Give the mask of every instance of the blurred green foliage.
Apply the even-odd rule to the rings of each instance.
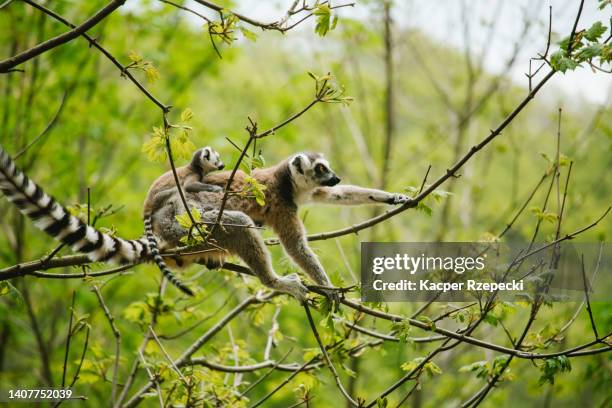
[[[161,102],[172,105],[170,123],[189,122],[189,128],[177,129],[189,144],[179,157],[188,157],[192,146],[212,145],[231,166],[240,153],[225,137],[240,145],[247,141],[247,116],[265,130],[300,110],[313,98],[313,83],[307,72],[332,73],[354,99],[350,107],[319,103],[303,117],[256,144],[267,163],[274,163],[300,150],[323,151],[344,182],[377,187],[383,160],[384,118],[381,22],[379,16],[367,21],[339,19],[323,6],[316,9],[316,29],[296,30],[284,35],[244,27],[243,36],[257,42],[237,40],[230,45],[216,44],[223,58],[218,57],[206,28],[171,6],[142,1],[140,5],[122,9],[88,32],[133,72]],[[26,72],[0,76],[0,143],[13,155],[35,138],[62,107],[55,125],[17,161],[31,176],[62,203],[84,207],[89,187],[95,210],[111,205],[121,210],[99,220],[97,225],[116,231],[120,237],[135,238],[142,234],[141,206],[150,183],[169,167],[146,158],[163,158],[159,137],[163,137],[161,111],[85,40],[77,39],[20,66]],[[18,279],[0,288],[0,388],[36,388],[51,381],[57,387],[61,380],[71,292],[76,291],[75,319],[91,326],[89,345],[75,390],[88,398],[87,406],[104,406],[109,399],[115,355],[114,336],[90,286],[98,284],[121,332],[120,381],[126,378],[154,309],[160,310],[156,332],[169,338],[198,323],[198,327],[175,339],[161,340],[174,358],[249,292],[262,288],[257,281],[225,272],[207,272],[192,266],[182,276],[194,276],[202,289],[196,300],[185,300],[173,287],[160,299],[157,292],[160,275],[153,265],[141,265],[120,276],[83,280]],[[609,206],[612,135],[609,106],[597,106],[544,91],[496,140],[463,168],[453,195],[432,197],[419,211],[409,210],[369,231],[312,244],[335,284],[355,284],[359,271],[359,241],[430,241],[440,228],[440,207],[447,199],[452,202],[445,239],[452,241],[495,239],[540,178],[548,172],[556,154],[557,108],[563,107],[560,152],[573,166],[562,232],[567,233],[589,224]],[[396,130],[387,190],[402,192],[417,191],[430,164],[430,182],[452,165],[455,122],[411,54],[411,44],[419,44],[427,63],[456,104],[462,97],[467,77],[462,54],[415,31],[405,30],[397,34],[395,93]],[[516,359],[483,406],[595,406],[608,399],[612,376],[611,353],[573,359],[569,361],[551,358],[537,363]],[[409,337],[428,334],[399,325],[394,327],[402,341],[364,350],[358,361],[348,357],[345,349],[368,337],[354,336],[332,354],[346,384],[354,376],[356,395],[370,400],[422,360],[435,345],[409,342]],[[501,356],[486,350],[463,345],[428,364],[414,406],[455,406],[470,396],[499,368]],[[197,353],[221,365],[248,364],[262,360],[276,304],[252,306]],[[65,31],[65,27],[18,1],[0,10],[1,56],[5,57]],[[6,200],[0,200],[0,266],[44,257],[57,245],[18,215]],[[587,313],[583,310],[565,336],[554,335],[569,320],[578,304],[558,304],[542,310],[526,343],[536,351],[563,349],[592,340]],[[271,358],[278,359],[293,348],[286,362],[305,362],[319,352],[301,308],[291,299],[276,299],[281,308]],[[265,406],[287,407],[305,395],[314,396],[311,407],[344,403],[327,369],[300,373]],[[525,86],[503,78],[499,90],[470,122],[461,151],[482,139],[526,94]],[[372,208],[313,208],[304,209],[303,218],[310,233],[343,228],[372,216]],[[556,202],[543,211],[544,188],[533,199],[533,212],[526,212],[504,239],[530,239],[537,217],[543,220],[539,241],[554,237]],[[233,401],[233,382],[253,382],[263,373],[235,375],[194,367],[194,376],[222,401]],[[105,3],[59,1],[48,6],[75,23]],[[156,364],[169,385],[178,380],[157,344],[150,342],[145,351],[148,361]],[[514,305],[503,313],[504,328],[518,334],[529,312],[525,305]],[[342,323],[320,313],[320,331],[327,343],[346,334]],[[600,302],[592,306],[600,334],[612,331],[612,306]],[[265,395],[289,374],[276,371],[247,395],[252,403]],[[475,334],[500,344],[509,344],[495,317]],[[72,341],[67,378],[74,374],[84,342],[84,330],[80,329]],[[612,225],[608,220],[578,238],[585,241],[609,241]],[[276,269],[283,274],[296,271],[278,246],[271,248]],[[594,41],[606,34],[593,25],[580,39]],[[410,315],[419,305],[390,305],[392,312]],[[481,71],[476,93],[482,93],[493,76]],[[209,29],[220,35],[238,23],[228,20]],[[605,53],[586,45],[578,51],[584,59]],[[362,325],[384,332],[392,329],[387,323],[368,321]],[[397,403],[413,384],[407,382],[389,401]],[[427,312],[433,317],[448,309],[438,304]],[[157,397],[149,397],[143,406],[157,406]],[[380,15],[379,7],[370,5],[372,15]],[[44,359],[52,373],[45,375]],[[357,318],[347,310],[346,320]],[[141,371],[137,386],[146,379]]]

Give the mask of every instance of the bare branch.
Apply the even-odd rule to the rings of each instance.
[[[271,30],[278,31],[282,33],[288,31],[312,16],[315,8],[314,6],[309,6],[304,3],[299,9],[295,1],[289,8],[284,17],[276,21],[268,23],[256,20],[250,17],[232,11],[228,11],[233,15],[240,20],[247,24],[261,28],[263,30]],[[221,14],[227,9],[210,1],[204,0],[193,0],[197,3]],[[329,5],[331,9],[336,9],[344,7],[352,7],[356,3],[349,3],[331,6],[329,1],[323,1],[318,5]],[[301,13],[302,12],[306,12],[309,13],[292,25],[287,25],[289,19],[294,15]]]
[[[16,160],[25,153],[53,128],[62,112],[69,93],[66,90],[62,96],[58,109],[52,118],[41,132],[17,153],[14,155],[13,159]]]
[[[477,153],[502,133],[502,132],[529,103],[546,83],[553,77],[556,71],[551,70],[534,88],[508,116],[486,137],[479,143],[471,147],[467,153],[427,188],[415,197],[403,205],[399,207],[367,220],[349,227],[323,233],[308,235],[308,241],[324,240],[354,233],[373,226],[411,208],[415,208],[420,202],[446,181],[455,175],[457,171]],[[269,245],[275,245],[279,244],[278,239],[269,239],[265,241]]]
[[[111,2],[79,26],[73,26],[72,30],[39,44],[21,53],[7,59],[0,61],[0,73],[10,72],[12,68],[39,55],[56,47],[72,40],[83,34],[88,30],[96,25],[118,8],[124,4],[126,0],[112,0]],[[30,1],[24,0],[30,4]]]
[[[121,335],[115,323],[114,317],[107,306],[97,285],[92,285],[92,289],[95,294],[107,320],[108,321],[115,340],[115,352],[113,374],[111,397],[111,403],[115,403],[118,381],[121,344]]]
[[[357,407],[360,405],[348,394],[343,385],[335,368],[319,335],[318,331],[314,322],[308,305],[305,302],[303,306],[304,307],[311,329],[320,348],[326,362],[333,376],[337,386],[344,397],[351,405]]]

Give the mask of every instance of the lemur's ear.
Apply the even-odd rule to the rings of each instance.
[[[210,160],[211,150],[211,148],[207,146],[207,147],[204,148],[202,154],[203,159],[208,160]]]
[[[304,174],[304,172],[302,166],[302,159],[301,155],[297,155],[292,161],[291,163],[297,170],[300,174]]]

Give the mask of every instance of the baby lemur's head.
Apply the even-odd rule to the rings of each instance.
[[[223,162],[221,161],[219,153],[207,145],[206,147],[197,150],[193,155],[191,163],[192,167],[199,170],[204,173],[207,173],[216,170],[222,170],[225,166]]]
[[[333,186],[339,183],[340,179],[331,169],[328,161],[324,158],[323,154],[319,153],[304,152],[292,156],[289,160],[289,166],[292,179],[299,189],[311,189],[322,186]]]

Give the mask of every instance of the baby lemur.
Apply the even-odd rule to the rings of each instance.
[[[167,266],[160,254],[152,225],[152,217],[158,209],[162,207],[167,199],[173,194],[179,192],[171,169],[155,180],[149,189],[143,207],[143,216],[145,233],[153,259],[165,277],[174,285],[186,294],[193,296],[192,290],[179,280]],[[189,164],[176,168],[177,177],[182,188],[185,193],[194,193],[202,191],[222,191],[221,187],[210,184],[206,184],[202,182],[204,176],[213,171],[223,169],[224,165],[216,151],[207,146],[195,152]]]
[[[303,301],[308,290],[301,284],[298,275],[279,276],[274,272],[268,251],[259,232],[251,228],[255,223],[271,227],[278,237],[286,252],[301,269],[318,285],[332,286],[327,274],[308,244],[304,227],[298,215],[298,206],[309,202],[340,205],[383,204],[395,205],[407,202],[409,198],[404,195],[350,185],[338,185],[340,180],[321,153],[298,153],[272,167],[253,170],[250,176],[265,186],[265,205],[261,206],[253,198],[233,193],[228,198],[221,222],[225,227],[213,229],[212,237],[218,246],[228,252],[213,250],[190,258],[182,258],[184,262],[206,263],[210,257],[223,259],[229,253],[239,256],[262,282],[271,288],[289,293]],[[153,229],[164,247],[174,247],[187,232],[175,221],[175,216],[185,211],[177,195],[173,194],[153,217]],[[222,194],[202,191],[188,195],[189,205],[199,209],[205,222],[216,222]],[[212,173],[204,177],[203,183],[225,187],[229,179],[230,171]],[[232,191],[248,190],[247,174],[238,169],[230,187]]]

